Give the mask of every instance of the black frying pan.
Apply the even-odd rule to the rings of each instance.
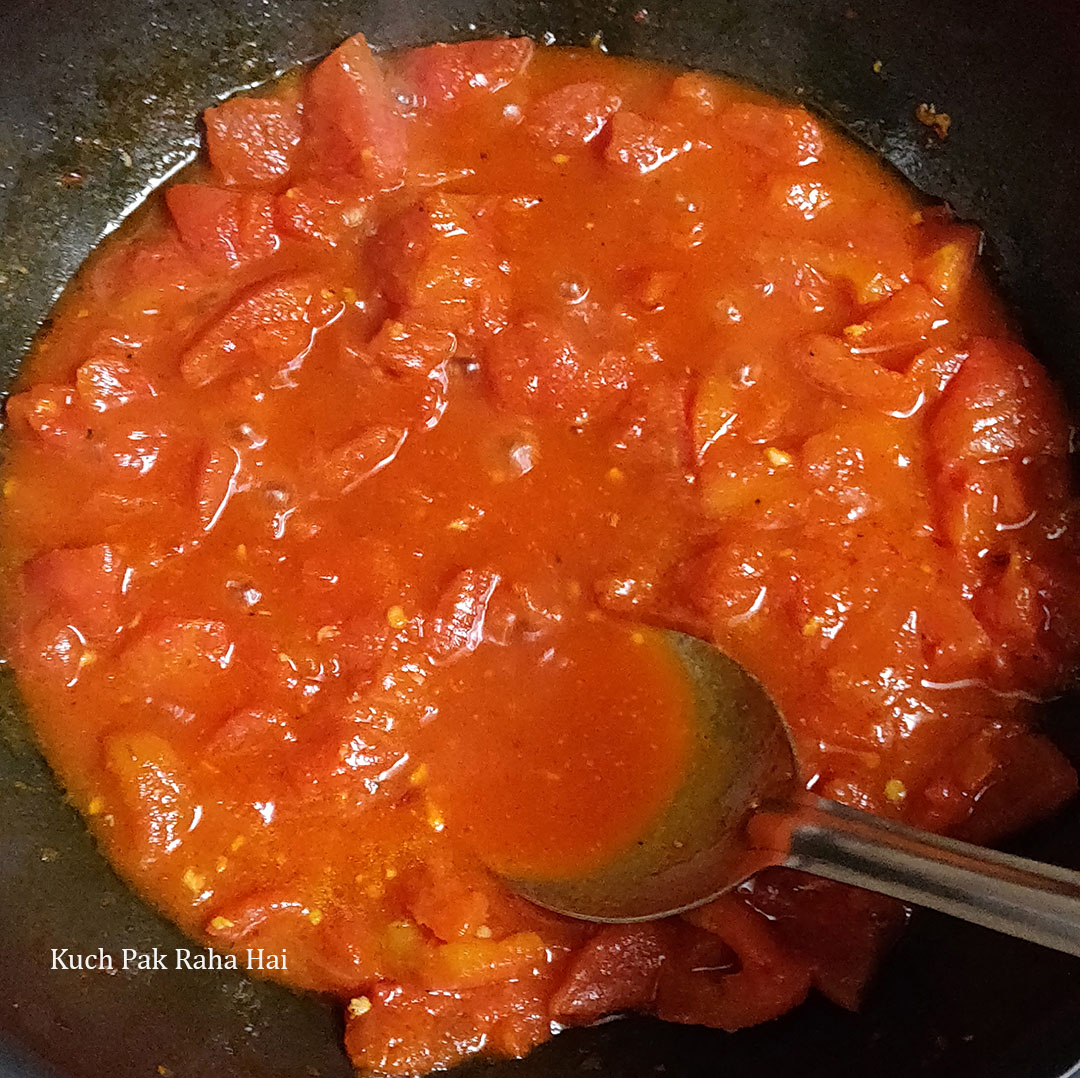
[[[990,257],[1031,341],[1080,411],[1080,7],[1066,0],[504,0],[0,0],[0,376],[6,385],[58,290],[124,208],[198,147],[194,119],[214,99],[325,52],[359,28],[382,48],[511,31],[585,45],[598,30],[610,51],[729,73],[817,108],[878,149],[921,188],[983,224],[991,239]],[[97,854],[28,739],[10,677],[0,678],[0,1076],[84,1078],[347,1078],[338,1020],[324,1003],[230,973],[84,974],[49,970],[50,948],[176,947],[184,940],[121,885]],[[1058,1078],[1080,1061],[1080,962],[925,914],[895,950],[863,1012],[855,1017],[816,1000],[782,1020],[734,1035],[632,1019],[563,1035],[519,1064],[498,1064],[483,1073],[523,1078],[701,1076],[837,1078],[983,1078]],[[1073,806],[1017,846],[1026,853],[1080,868],[1080,806]],[[954,129],[943,145],[913,118],[921,101],[951,112]],[[1080,756],[1080,735],[1048,713],[1047,721],[1075,762]]]

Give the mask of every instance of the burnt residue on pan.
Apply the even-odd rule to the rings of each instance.
[[[197,116],[208,104],[326,52],[359,28],[382,48],[503,33],[518,33],[731,74],[822,111],[883,154],[924,191],[986,226],[1004,288],[1014,301],[1033,346],[1080,406],[1080,234],[1075,209],[1080,151],[1080,22],[1068,0],[952,0],[798,0],[7,0],[0,40],[0,389],[10,383],[29,340],[46,318],[56,296],[99,238],[149,190],[198,152]],[[27,736],[10,675],[0,671],[0,1074],[31,1078],[155,1078],[346,1078],[337,1017],[326,1004],[230,973],[95,974],[49,970],[52,946],[85,951],[182,947],[185,939],[124,888],[97,853]],[[797,1069],[808,1078],[980,1077],[992,1071],[1054,1078],[1080,1058],[1080,985],[1073,960],[927,916],[902,943],[860,1017],[815,1001],[781,1021],[733,1036],[636,1019],[565,1034],[518,1064],[479,1065],[469,1071],[533,1078],[592,1074],[614,1078],[703,1077],[724,1069],[748,1078],[772,1078]],[[1080,813],[1075,809],[1027,839],[1026,852],[1066,864],[1080,859]],[[924,102],[952,116],[946,141],[915,118]]]

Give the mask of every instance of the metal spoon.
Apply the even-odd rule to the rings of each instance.
[[[517,892],[543,906],[584,920],[631,921],[667,916],[701,904],[733,888],[763,867],[782,865],[891,896],[1080,957],[1080,873],[916,830],[807,793],[801,786],[791,736],[778,709],[760,683],[733,660],[704,641],[681,633],[647,630],[661,635],[683,664],[694,688],[697,724],[688,773],[676,797],[648,835],[593,872],[573,878],[508,880]]]

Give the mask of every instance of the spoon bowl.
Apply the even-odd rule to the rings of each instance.
[[[645,833],[597,867],[577,875],[504,879],[513,890],[542,906],[573,917],[594,921],[625,922],[668,916],[705,903],[740,884],[763,867],[782,865],[879,892],[1080,957],[1080,873],[993,851],[904,826],[808,793],[802,785],[794,742],[780,712],[763,686],[734,660],[703,640],[671,630],[641,629],[643,633],[669,647],[691,683],[693,704],[691,747],[685,773],[674,796]]]
[[[784,860],[769,851],[751,849],[746,825],[757,806],[782,802],[798,782],[794,745],[778,710],[761,683],[736,662],[702,639],[674,631],[643,629],[639,631],[669,647],[690,679],[694,699],[688,762],[680,788],[650,830],[610,860],[583,876],[512,878],[506,881],[516,892],[546,908],[575,917],[597,921],[626,922],[666,916],[699,905],[742,882],[760,868]]]

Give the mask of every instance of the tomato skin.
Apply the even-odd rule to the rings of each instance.
[[[471,99],[495,92],[505,87],[525,69],[534,51],[535,45],[528,37],[466,42],[459,44],[437,44],[410,51],[401,61],[401,71],[427,107],[437,110],[444,110]]]
[[[318,171],[328,176],[353,176],[364,182],[370,191],[391,189],[401,183],[405,173],[406,151],[404,119],[396,110],[387,90],[382,70],[362,34],[355,34],[316,67],[309,80],[304,100],[304,145],[313,157]]]
[[[208,150],[211,164],[226,185],[273,185],[286,178],[296,163],[302,130],[298,103],[267,98],[236,97],[204,112]]]
[[[268,257],[280,247],[280,240],[274,224],[271,200],[267,195],[205,184],[178,184],[167,188],[165,198],[182,241],[209,268],[233,268]]]

